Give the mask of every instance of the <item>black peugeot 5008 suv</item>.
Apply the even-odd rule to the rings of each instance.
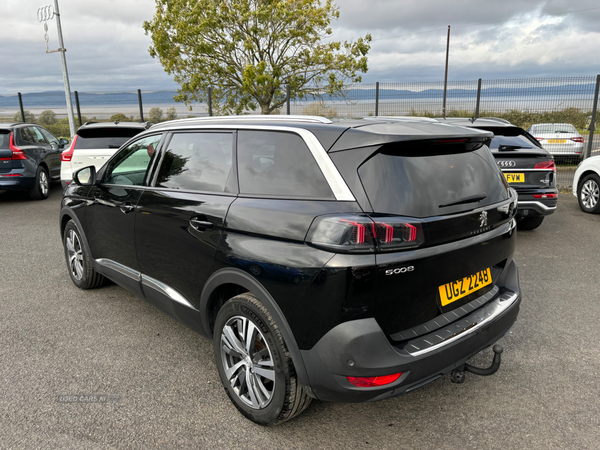
[[[361,402],[389,398],[417,388],[452,371],[452,379],[464,380],[464,370],[482,374],[486,371],[465,364],[467,359],[498,341],[515,323],[521,299],[517,268],[514,260],[517,193],[507,185],[488,147],[493,133],[436,123],[377,121],[332,121],[314,117],[239,117],[176,120],[151,127],[125,144],[97,173],[93,166],[79,170],[65,192],[59,219],[70,278],[80,289],[96,288],[109,278],[213,341],[218,371],[227,394],[242,413],[259,424],[274,424],[290,419],[306,408],[312,398],[342,402]],[[499,364],[500,346],[496,346],[495,370]]]
[[[494,136],[489,146],[498,166],[502,171],[507,181],[518,193],[518,200],[517,227],[521,230],[531,230],[540,226],[546,216],[553,214],[557,208],[558,198],[558,191],[556,183],[556,169],[554,158],[535,138],[522,128],[518,127],[503,119],[495,118],[468,119],[464,118],[448,118],[440,121],[457,125],[476,128],[493,132]]]

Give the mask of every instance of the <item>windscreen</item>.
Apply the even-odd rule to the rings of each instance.
[[[508,198],[506,184],[488,147],[482,144],[474,145],[433,145],[414,143],[386,144],[372,157],[360,166],[358,172],[374,212],[420,218],[451,214],[470,210],[499,202]]]
[[[9,140],[10,132],[7,130],[0,130],[0,149],[9,149]]]
[[[76,145],[76,150],[97,149],[103,149],[112,148],[116,149],[120,147],[132,137],[143,131],[143,129],[137,128],[111,128],[97,129],[91,128],[89,129],[79,130]]]

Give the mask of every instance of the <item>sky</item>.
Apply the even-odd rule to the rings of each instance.
[[[428,0],[337,0],[341,17],[332,24],[334,40],[354,40],[370,32],[373,40],[369,55],[369,72],[363,76],[363,82],[440,81],[444,76],[447,27],[451,25],[449,70],[449,80],[460,80],[565,76],[587,76],[600,74],[600,3],[596,0],[454,0],[450,1]],[[144,33],[142,23],[153,18],[155,7],[154,0],[59,0],[59,4],[71,89],[81,92],[102,92],[177,89],[173,79],[147,51],[152,41]],[[64,89],[59,52],[46,54],[43,24],[37,21],[36,12],[39,7],[52,4],[55,0],[2,0],[3,12],[0,18],[0,95]],[[58,48],[56,22],[48,21],[49,50]]]

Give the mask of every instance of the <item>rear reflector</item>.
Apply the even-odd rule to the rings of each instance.
[[[353,385],[359,387],[374,387],[383,386],[395,382],[402,375],[402,371],[400,373],[389,375],[373,377],[347,377],[348,381]]]
[[[78,135],[75,135],[71,144],[69,148],[68,149],[61,153],[61,161],[67,162],[71,161],[73,156],[73,152],[75,148],[76,140],[77,142]]]
[[[0,176],[4,177],[18,177],[23,175],[21,174],[4,174]]]
[[[570,139],[573,141],[579,143],[583,143],[584,141],[583,137],[575,137]]]
[[[556,167],[555,165],[554,160],[547,160],[549,161],[544,161],[536,164],[535,167],[535,169],[549,169],[554,171],[555,173],[556,171]]]
[[[547,194],[533,194],[533,197],[537,199],[553,199],[558,198],[558,194],[554,193],[551,193]]]
[[[14,132],[11,132],[9,136],[9,148],[12,152],[12,160],[27,160],[28,158],[23,152],[20,148],[16,147],[16,146],[14,142]]]

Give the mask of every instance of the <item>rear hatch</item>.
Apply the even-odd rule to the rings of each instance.
[[[537,190],[541,188],[550,188],[556,186],[555,168],[552,155],[538,144],[534,138],[519,127],[486,127],[485,130],[492,131],[495,135],[490,145],[490,149],[510,186],[519,191]]]
[[[12,152],[9,147],[10,135],[10,131],[8,130],[0,129],[0,173],[6,173],[11,171],[13,167]]]
[[[412,238],[415,245],[398,248],[382,246],[376,255],[377,269],[377,295],[375,318],[389,338],[399,341],[429,332],[432,328],[422,326],[449,312],[469,309],[468,304],[479,299],[492,290],[487,302],[496,294],[498,281],[514,252],[514,238],[506,239],[511,232],[517,195],[509,189],[489,149],[482,140],[453,139],[437,141],[419,141],[385,144],[359,166],[358,174],[374,212],[369,214],[377,224],[377,234],[391,226],[390,234],[397,235],[407,227],[415,231],[399,245],[406,245]]]
[[[98,171],[108,159],[126,142],[132,137],[144,130],[138,127],[134,128],[130,128],[122,126],[116,127],[106,127],[99,128],[85,128],[78,131],[76,140],[74,140],[74,147],[72,161],[73,172],[82,167],[94,165]]]

